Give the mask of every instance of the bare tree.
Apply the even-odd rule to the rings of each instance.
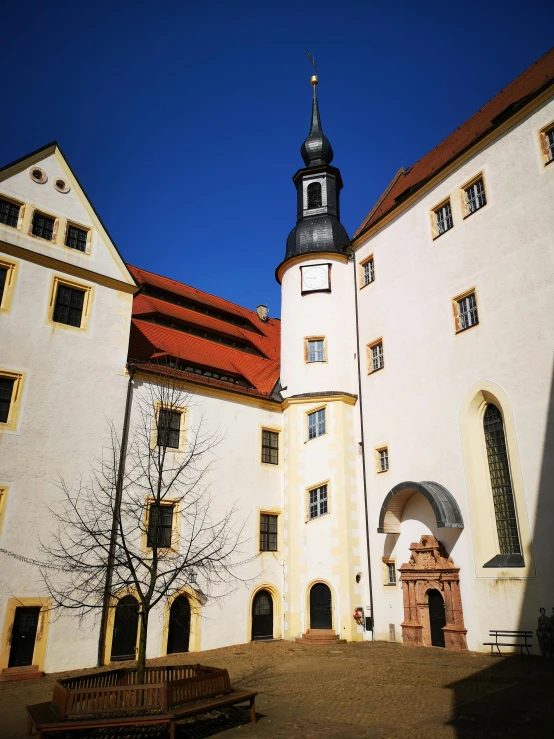
[[[148,374],[133,402],[134,418],[128,425],[128,443],[125,432],[121,437],[112,423],[109,428],[109,443],[89,479],[73,486],[61,481],[62,499],[60,505],[52,510],[57,522],[55,536],[47,543],[41,543],[44,562],[41,571],[55,608],[69,609],[81,615],[105,610],[106,597],[112,606],[124,595],[131,593],[138,599],[140,633],[137,659],[138,681],[142,683],[144,676],[148,622],[152,609],[186,587],[204,595],[224,593],[237,584],[243,524],[237,521],[237,511],[234,506],[222,513],[216,512],[206,479],[216,459],[215,451],[222,438],[219,431],[210,431],[201,413],[194,426],[189,422],[193,400],[171,370],[155,367],[155,374]]]

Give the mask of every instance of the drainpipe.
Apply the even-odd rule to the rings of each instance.
[[[370,547],[367,486],[365,445],[364,434],[364,425],[362,395],[361,363],[360,354],[359,316],[358,309],[358,289],[356,271],[356,262],[354,253],[351,253],[349,257],[352,261],[353,265],[355,308],[356,339],[357,357],[358,387],[360,422],[361,436],[362,458],[363,487],[364,497],[367,558],[369,591],[371,610],[372,638],[373,642],[375,638],[374,617],[374,607],[372,583],[371,558]]]
[[[97,665],[101,667],[104,663],[104,651],[111,592],[117,535],[124,479],[130,415],[132,403],[132,383],[137,367],[131,364],[127,365],[129,376],[127,391],[125,411],[120,450],[120,455],[115,495],[114,508],[106,574],[106,580],[104,590],[98,648]]]

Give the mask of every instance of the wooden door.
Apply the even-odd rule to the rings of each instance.
[[[331,592],[328,586],[323,583],[317,583],[310,589],[310,629],[332,629],[332,601]]]
[[[11,646],[8,667],[32,666],[33,658],[40,607],[20,607],[16,609],[12,630]]]
[[[137,601],[133,596],[129,595],[120,599],[115,610],[114,626],[112,643],[111,656],[111,661],[124,660],[134,660],[136,656],[136,651],[139,611],[139,606]]]
[[[170,610],[168,634],[167,654],[183,652],[189,652],[191,612],[189,600],[184,596],[179,596],[173,602]]]
[[[273,639],[273,603],[271,595],[267,590],[260,590],[254,597],[252,609],[252,640],[267,639]]]
[[[443,599],[439,591],[433,589],[429,591],[428,596],[431,642],[432,646],[445,647],[445,640],[443,628],[446,624],[445,608]]]

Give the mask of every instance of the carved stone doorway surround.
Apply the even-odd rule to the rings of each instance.
[[[459,581],[459,568],[455,567],[452,559],[438,540],[431,535],[422,535],[419,544],[414,543],[410,544],[411,556],[410,561],[400,567],[404,609],[404,620],[401,625],[404,644],[418,646],[431,646],[431,634],[429,616],[428,594],[430,590],[438,590],[443,597],[445,608],[446,624],[443,628],[446,649],[456,651],[467,650],[466,636],[467,630],[464,626]]]

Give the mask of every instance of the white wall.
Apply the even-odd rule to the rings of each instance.
[[[518,449],[509,449],[521,462],[527,510],[518,510],[518,517],[527,517],[533,532],[536,514],[553,518],[552,504],[539,496],[552,381],[554,295],[553,290],[554,166],[544,168],[539,153],[538,130],[554,118],[554,102],[550,101],[476,155],[357,249],[357,262],[374,253],[376,281],[359,292],[360,331],[362,345],[383,335],[385,368],[371,376],[363,372],[364,420],[369,468],[370,519],[377,635],[388,635],[389,611],[401,618],[401,591],[385,594],[380,584],[386,535],[376,533],[380,506],[391,487],[405,480],[435,480],[456,496],[466,526],[452,553],[456,564],[461,567],[461,589],[469,649],[477,649],[492,628],[518,628],[521,608],[525,607],[523,628],[534,628],[535,614],[547,593],[551,595],[554,575],[545,538],[533,542],[538,580],[515,579],[498,581],[494,569],[488,579],[476,576],[471,535],[471,518],[466,491],[466,468],[460,441],[460,406],[469,388],[479,380],[489,380],[501,386],[509,398],[515,423]],[[480,325],[455,336],[451,299],[473,286],[477,291]],[[463,221],[459,188],[480,172],[484,173],[488,204]],[[420,526],[406,520],[396,550],[398,567],[407,559],[404,527],[414,542],[429,529],[447,545],[445,529],[433,529],[422,510]],[[432,208],[450,195],[455,228],[433,241],[429,215]],[[371,466],[373,449],[383,444],[389,446],[390,472],[378,475]]]
[[[310,392],[340,391],[357,394],[355,343],[355,328],[353,309],[353,268],[351,263],[328,259],[325,255],[306,255],[306,259],[298,264],[294,263],[287,267],[282,278],[281,343],[281,381],[284,397]],[[301,286],[301,267],[311,264],[324,264],[331,263],[331,292],[315,292],[302,295]],[[304,357],[304,338],[325,336],[327,342],[328,362],[306,364]]]
[[[0,430],[0,485],[9,487],[0,541],[0,547],[25,557],[41,559],[40,542],[50,543],[55,522],[48,510],[60,496],[58,485],[61,477],[70,485],[88,474],[91,464],[100,453],[110,419],[119,427],[122,422],[127,382],[125,371],[132,299],[131,295],[85,280],[70,278],[94,289],[87,331],[80,331],[53,324],[48,320],[52,275],[63,275],[63,268],[56,270],[6,255],[7,260],[19,265],[10,312],[0,312],[0,367],[24,374],[24,389],[16,431]],[[75,618],[54,616],[49,631],[45,668],[50,671],[88,666],[96,663],[98,628],[90,618],[81,624]],[[32,182],[27,169],[0,183],[0,192],[31,200],[45,211],[91,225],[73,187],[66,196],[53,190],[52,181],[56,176],[67,176],[53,155],[39,164],[50,176],[45,186]],[[112,247],[95,231],[91,258],[62,246],[55,246],[0,224],[0,240],[108,275],[131,282]],[[4,627],[8,598],[37,597],[46,595],[40,575],[35,567],[2,554],[0,573],[0,631]],[[0,258],[5,257],[0,243]]]
[[[208,484],[208,492],[212,499],[210,514],[213,520],[218,520],[234,506],[238,509],[233,523],[238,526],[244,523],[243,544],[239,558],[245,564],[235,571],[239,578],[230,593],[224,597],[222,589],[206,594],[207,600],[201,610],[201,650],[209,649],[248,642],[251,637],[249,626],[251,595],[261,584],[271,584],[281,599],[283,594],[283,567],[282,552],[259,552],[259,511],[266,509],[283,509],[283,439],[280,433],[279,465],[261,463],[261,444],[262,428],[282,429],[282,414],[277,404],[276,411],[255,407],[229,395],[227,399],[203,394],[201,388],[192,388],[185,404],[187,408],[187,437],[201,426],[203,434],[216,434],[223,439],[214,449],[216,460],[203,484]],[[159,656],[164,648],[162,630],[167,603],[163,602],[153,611],[149,625],[148,657]],[[139,377],[135,384],[131,429],[138,420],[141,398],[149,398],[148,389]],[[280,541],[282,541],[283,514],[278,519]],[[280,605],[273,610],[275,615],[283,610]]]

